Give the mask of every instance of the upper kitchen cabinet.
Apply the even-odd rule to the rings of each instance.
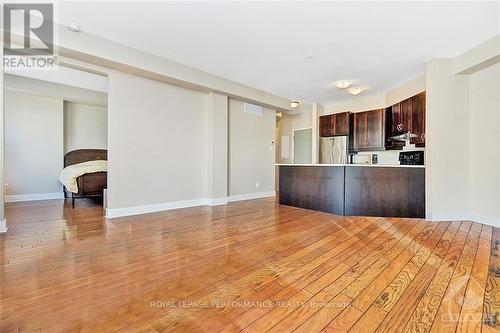
[[[411,132],[418,136],[411,139],[411,143],[417,146],[421,147],[425,146],[425,114],[426,96],[424,92],[412,97]]]
[[[376,110],[354,113],[353,118],[353,150],[378,150],[385,149],[385,108]]]
[[[391,107],[390,110],[392,117],[391,126],[388,126],[392,133],[397,134],[402,134],[407,132],[409,127],[409,121],[411,113],[411,100],[407,100],[396,104]]]
[[[334,122],[335,130],[334,128],[335,135],[348,135],[349,133],[349,112],[346,112],[342,113],[334,114]]]
[[[327,115],[323,116],[320,116],[319,121],[319,136],[322,137],[328,137],[333,136],[334,130],[334,119],[333,115]]]
[[[425,146],[425,91],[419,94],[404,100],[394,105],[387,109],[386,124],[387,134],[386,149],[401,149],[404,145],[404,141],[394,141],[390,139],[393,136],[397,136],[409,132],[418,136],[411,139],[411,143],[421,147]]]
[[[319,119],[319,127],[320,137],[327,137],[345,135],[349,135],[349,112],[342,113],[334,114],[322,116]]]

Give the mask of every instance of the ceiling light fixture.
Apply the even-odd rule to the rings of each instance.
[[[79,25],[75,23],[72,23],[67,25],[68,30],[72,31],[73,32],[80,32],[81,30],[80,26]]]
[[[344,89],[350,86],[351,85],[351,81],[345,80],[341,80],[343,81],[338,81],[336,84],[336,86],[340,89]]]
[[[352,87],[348,89],[347,89],[349,93],[349,94],[353,95],[357,95],[361,93],[363,90],[362,88],[358,87]]]
[[[299,106],[300,103],[297,101],[292,101],[290,105],[292,107],[290,108],[295,108]]]

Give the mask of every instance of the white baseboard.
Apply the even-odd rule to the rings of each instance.
[[[233,195],[228,197],[228,202],[232,202],[239,201],[255,199],[262,198],[277,196],[275,191],[268,191],[266,192],[260,192],[252,193],[237,195]]]
[[[112,218],[143,214],[175,209],[184,208],[207,205],[207,199],[195,199],[193,200],[179,201],[138,206],[128,207],[122,208],[106,209],[106,218]]]
[[[206,199],[206,203],[204,204],[211,206],[223,205],[228,203],[228,197],[221,197],[223,198]]]
[[[0,220],[0,233],[6,233],[8,229],[6,225],[6,220],[4,219],[2,220]]]
[[[5,202],[11,202],[32,201],[44,200],[59,199],[63,199],[65,195],[61,192],[57,192],[55,193],[41,193],[33,194],[11,195],[6,195],[5,198]]]
[[[198,199],[154,204],[122,208],[106,209],[106,218],[112,218],[136,215],[170,210],[184,208],[207,205],[211,206],[222,205],[232,202],[238,201],[255,199],[276,196],[276,191],[269,191],[267,192],[260,192],[212,199]]]
[[[500,219],[485,216],[469,214],[439,214],[437,215],[433,215],[426,217],[427,222],[428,221],[471,221],[500,228]]]

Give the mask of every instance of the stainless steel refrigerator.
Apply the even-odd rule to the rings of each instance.
[[[336,137],[321,137],[319,140],[319,164],[346,164],[348,160],[348,136],[338,136]]]

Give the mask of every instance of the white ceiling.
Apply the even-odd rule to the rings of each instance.
[[[348,98],[345,92],[333,87],[333,81],[350,78],[369,90],[359,96],[384,93],[389,89],[425,72],[425,63],[429,58],[455,56],[499,33],[499,2],[493,2],[243,2],[67,2],[59,3],[59,22],[64,23],[78,23],[84,31],[261,89],[277,95],[306,102],[332,103]]]

